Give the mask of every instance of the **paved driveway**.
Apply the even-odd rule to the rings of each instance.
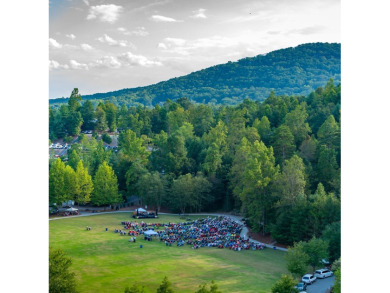
[[[331,285],[332,287],[335,281],[335,277],[334,276],[323,279],[317,279],[312,285],[308,285],[306,291],[308,293],[325,293],[327,289],[330,289]]]

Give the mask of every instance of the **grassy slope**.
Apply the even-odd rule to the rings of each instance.
[[[283,252],[267,249],[263,251],[248,251],[236,252],[225,249],[205,248],[194,250],[188,246],[180,247],[167,247],[158,241],[147,242],[139,237],[136,244],[128,242],[129,236],[121,236],[112,232],[116,228],[121,228],[120,222],[130,219],[128,212],[102,215],[55,220],[49,222],[50,246],[63,249],[73,260],[72,267],[76,273],[79,285],[80,292],[123,292],[125,287],[137,282],[147,287],[147,292],[155,292],[165,275],[169,278],[177,292],[194,292],[199,284],[215,280],[223,292],[269,292],[271,287],[282,273],[287,273]],[[181,220],[176,216],[161,216],[157,221],[164,222],[176,222]],[[84,229],[87,225],[92,227],[91,232]],[[157,222],[153,219],[145,221]],[[110,231],[105,232],[106,226]],[[140,244],[144,245],[142,250]]]

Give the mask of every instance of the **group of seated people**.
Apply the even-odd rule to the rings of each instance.
[[[193,249],[197,249],[201,247],[208,247],[227,248],[235,251],[248,250],[261,250],[265,248],[264,245],[255,243],[241,237],[240,234],[243,226],[232,220],[231,218],[222,216],[215,218],[210,217],[187,222],[162,224],[158,223],[130,222],[121,222],[125,229],[132,229],[128,232],[121,230],[114,230],[122,235],[134,236],[144,234],[144,232],[151,229],[157,232],[157,236],[161,242],[164,242],[166,246],[172,246],[173,243],[178,246],[191,245]],[[148,241],[152,240],[151,236],[145,235],[144,239]]]

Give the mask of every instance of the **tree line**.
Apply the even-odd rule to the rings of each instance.
[[[248,224],[256,231],[271,235],[280,243],[291,245],[295,242],[304,241],[330,233],[340,220],[340,113],[341,85],[329,80],[326,86],[318,88],[307,96],[277,96],[272,92],[263,103],[247,99],[235,106],[218,106],[195,104],[183,97],[174,102],[168,99],[163,105],[128,107],[123,104],[120,108],[107,101],[94,107],[90,101],[83,102],[77,90],[73,91],[67,105],[49,109],[49,136],[51,140],[71,138],[77,138],[77,142],[71,145],[66,158],[50,160],[49,179],[50,203],[73,199],[80,204],[90,203],[99,206],[124,202],[127,196],[138,196],[144,204],[158,208],[165,207],[173,212],[230,211],[240,212],[245,215]],[[118,141],[118,150],[105,149],[101,135],[119,130]],[[83,130],[94,130],[92,138],[79,133]],[[327,238],[338,238],[336,232]]]

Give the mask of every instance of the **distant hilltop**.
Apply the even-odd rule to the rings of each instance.
[[[82,100],[108,100],[118,105],[134,106],[141,105],[152,106],[164,102],[168,99],[174,100],[184,97],[196,103],[234,105],[247,98],[257,101],[261,101],[268,97],[272,90],[277,95],[306,95],[321,86],[325,85],[331,77],[337,85],[341,81],[341,45],[337,43],[308,43],[293,47],[273,51],[269,53],[241,59],[237,61],[214,66],[180,77],[174,78],[148,86],[120,90],[104,93],[82,96]],[[67,98],[48,100],[51,105],[67,102]]]

